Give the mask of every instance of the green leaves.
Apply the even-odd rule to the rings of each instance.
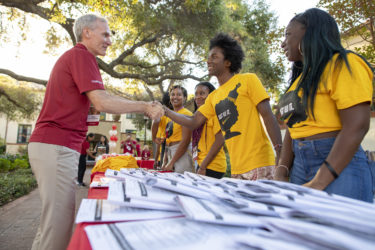
[[[319,0],[319,6],[325,8],[335,19],[341,29],[343,40],[351,40],[357,37],[359,40],[365,42],[361,46],[349,44],[349,49],[356,51],[363,56],[375,67],[375,52],[374,54],[375,46],[375,2],[372,0],[366,0],[362,1],[358,0]]]
[[[0,0],[0,4],[18,15],[11,22],[32,14],[55,24],[50,29],[46,30],[46,48],[48,53],[53,53],[57,47],[66,42],[68,37],[74,45],[75,41],[72,30],[74,20],[80,15],[92,12],[101,14],[108,19],[110,28],[115,33],[112,38],[113,43],[104,59],[98,58],[99,66],[109,77],[142,83],[154,89],[152,85],[164,92],[171,83],[182,83],[189,79],[198,81],[207,80],[206,68],[205,62],[208,51],[209,40],[219,32],[226,32],[240,40],[247,54],[243,70],[257,73],[269,89],[273,91],[281,81],[284,71],[283,65],[272,61],[270,55],[278,46],[280,34],[276,28],[276,20],[273,13],[269,12],[264,0],[256,0],[252,3],[242,0],[148,0],[141,1],[133,0],[114,1],[108,0],[60,0],[22,1]],[[66,31],[62,33],[60,28]]]
[[[17,120],[33,118],[35,116],[41,102],[43,93],[41,89],[34,89],[27,84],[21,82],[19,83],[6,77],[0,75],[0,112],[6,115],[9,120]]]

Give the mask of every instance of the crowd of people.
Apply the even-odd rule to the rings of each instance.
[[[58,60],[50,76],[42,109],[30,140],[29,149],[30,163],[37,179],[43,206],[40,226],[32,249],[64,249],[69,241],[74,215],[74,179],[80,158],[89,152],[82,144],[87,132],[86,120],[90,102],[100,111],[117,114],[137,112],[146,114],[154,120],[152,128],[153,140],[160,146],[154,164],[165,170],[178,172],[191,171],[220,179],[228,169],[223,147],[227,147],[232,177],[245,180],[272,179],[290,182],[365,201],[372,202],[372,183],[370,169],[366,156],[360,145],[369,128],[373,70],[366,60],[354,52],[345,50],[341,44],[339,30],[335,21],[327,12],[314,8],[295,16],[286,28],[285,39],[281,45],[288,60],[293,63],[289,86],[278,103],[280,115],[288,127],[283,141],[278,123],[270,107],[270,96],[255,73],[240,73],[245,54],[238,41],[229,35],[221,33],[210,40],[207,63],[209,76],[217,79],[219,86],[216,90],[209,82],[201,82],[195,88],[195,113],[186,109],[187,90],[180,86],[173,86],[169,91],[169,98],[163,98],[164,106],[156,102],[149,103],[132,101],[110,95],[105,91],[95,57],[105,55],[107,47],[111,45],[110,31],[106,20],[94,15],[85,15],[76,20],[74,30],[78,43]],[[127,138],[122,145],[124,152],[134,153],[138,150],[132,140]]]

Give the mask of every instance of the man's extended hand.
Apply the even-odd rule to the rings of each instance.
[[[158,102],[155,101],[147,103],[145,114],[153,120],[159,119],[164,115],[164,111],[163,106]]]

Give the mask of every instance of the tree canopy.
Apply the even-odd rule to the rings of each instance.
[[[344,36],[359,36],[368,43],[362,47],[355,48],[356,52],[362,55],[375,67],[375,0],[319,0],[319,6],[325,8],[335,19],[341,28]]]
[[[8,77],[2,76],[0,74],[0,113],[5,114],[9,120],[19,120],[24,118],[29,119],[34,117],[41,103],[42,90],[33,88],[31,85],[23,82],[18,82]]]
[[[205,59],[207,54],[209,40],[218,32],[226,32],[237,38],[242,44],[247,55],[243,70],[256,73],[270,91],[277,92],[277,86],[283,78],[284,68],[279,57],[275,62],[270,59],[270,55],[281,34],[276,28],[276,20],[273,13],[268,11],[268,7],[263,0],[256,0],[252,3],[242,0],[146,0],[142,1],[132,0],[117,1],[105,0],[31,0],[0,0],[0,6],[6,7],[0,12],[2,36],[6,33],[6,24],[15,23],[24,29],[22,38],[27,37],[27,21],[30,16],[47,20],[52,24],[46,32],[46,48],[52,52],[55,47],[67,42],[72,44],[76,43],[72,28],[75,18],[83,14],[93,12],[101,14],[108,19],[110,28],[113,32],[112,44],[105,58],[97,58],[100,69],[108,75],[105,79],[117,78],[125,82],[131,81],[144,87],[152,100],[157,92],[164,93],[169,85],[189,79],[197,81],[207,80],[208,76],[204,73],[206,69]],[[9,69],[0,69],[0,73],[8,75],[16,79],[45,85],[47,81],[43,79],[38,79],[22,76]]]

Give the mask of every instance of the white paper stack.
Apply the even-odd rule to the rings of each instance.
[[[75,222],[140,220],[165,219],[156,221],[147,221],[85,227],[93,249],[226,249],[256,248],[267,249],[375,249],[375,205],[289,183],[268,180],[250,181],[225,178],[219,180],[187,172],[183,174],[150,172],[140,169],[124,169],[120,171],[106,170],[106,178],[115,178],[122,181],[109,182],[108,200],[83,200]],[[183,219],[169,219],[177,216],[187,216]]]
[[[185,219],[166,219],[164,220],[158,220],[138,222],[118,223],[106,225],[95,225],[85,227],[92,249],[96,250],[109,249],[113,250],[132,249],[213,249],[217,250],[226,249],[239,249],[233,240],[234,235],[238,236],[251,234],[251,229],[240,227],[232,227],[193,222]]]
[[[145,185],[143,182],[137,179],[128,178],[123,182],[118,181],[110,183],[108,193],[108,201],[120,205],[134,207],[153,209],[161,210],[176,211],[180,211],[177,207],[174,199],[176,195],[175,193]]]
[[[125,180],[125,179],[127,176],[119,171],[110,169],[107,169],[105,172],[105,176],[107,177],[114,178],[118,180]]]
[[[203,190],[197,188],[198,184],[194,185],[195,183],[190,181],[191,186],[190,184],[189,186],[186,182],[182,185],[181,180],[171,179],[164,179],[152,177],[148,177],[145,181],[147,185],[174,192],[190,196],[195,197],[206,199],[212,199],[215,197],[209,192],[205,191],[201,191]]]
[[[211,201],[184,196],[179,195],[176,199],[184,214],[188,218],[192,220],[211,223],[215,223],[219,224],[236,226],[257,227],[261,227],[264,223],[257,217],[246,214],[241,213],[232,208],[220,203],[215,203]]]
[[[107,177],[103,177],[98,180],[100,181],[92,181],[90,185],[90,188],[105,188],[109,187],[109,183],[117,180],[115,178]]]
[[[298,220],[288,220],[268,217],[270,218],[264,218],[266,228],[275,235],[275,237],[301,245],[307,246],[314,249],[374,249],[375,243],[375,238],[364,237],[359,234],[352,234],[352,232],[348,232],[334,228]]]
[[[179,212],[163,211],[129,207],[127,206],[122,206],[114,204],[106,200],[88,199],[83,199],[82,201],[76,217],[76,223],[87,222],[101,222],[122,221],[145,220],[176,217],[177,216],[181,216],[183,215]]]

